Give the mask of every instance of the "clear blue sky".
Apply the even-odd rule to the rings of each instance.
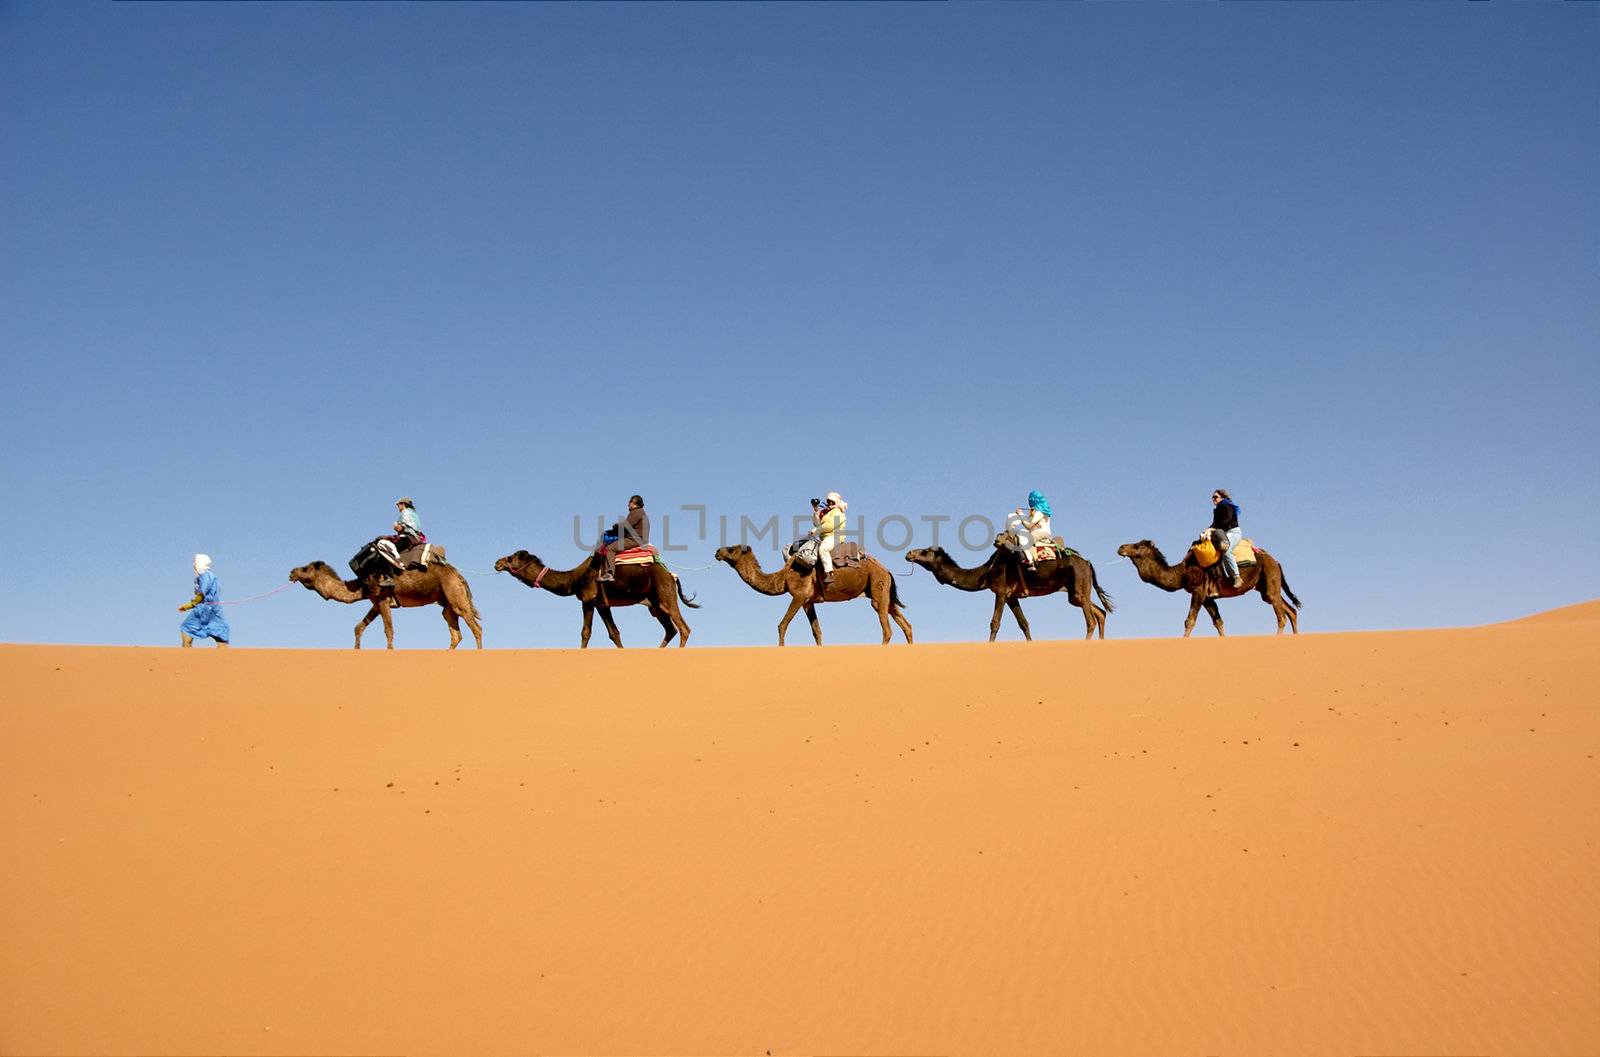
[[[341,565],[408,494],[473,582],[491,647],[574,646],[579,608],[489,573],[495,557],[521,547],[574,565],[573,515],[615,514],[636,490],[656,515],[703,503],[713,518],[804,513],[808,497],[838,488],[863,517],[1001,514],[1039,487],[1119,603],[1112,636],[1178,634],[1186,603],[1139,582],[1115,546],[1149,536],[1175,555],[1207,519],[1213,486],[1241,499],[1247,532],[1282,559],[1311,631],[1487,622],[1600,595],[1600,399],[1600,6],[1576,5],[179,5],[0,3],[0,437],[7,551],[0,641],[172,644],[195,550],[213,554],[226,597],[263,593],[313,557]],[[359,612],[294,590],[229,612],[238,645],[344,647]],[[690,616],[697,644],[769,644],[782,608],[720,566],[683,575],[705,606]],[[887,551],[921,640],[983,638],[989,601],[943,588]],[[875,641],[876,619],[863,603],[821,610],[829,642]],[[1061,598],[1029,603],[1036,636],[1078,637],[1082,620]],[[399,646],[443,644],[437,610],[398,616]],[[1271,611],[1253,598],[1224,605],[1233,632],[1270,631]],[[635,609],[618,615],[629,645],[654,645],[655,622]],[[717,542],[691,540],[675,565],[703,566]]]

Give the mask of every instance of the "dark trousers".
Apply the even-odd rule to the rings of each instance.
[[[618,553],[646,545],[626,535],[602,547],[602,554],[605,566],[605,572],[608,577],[614,577],[615,571],[615,558]]]

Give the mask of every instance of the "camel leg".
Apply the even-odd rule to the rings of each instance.
[[[450,605],[446,604],[442,607],[442,614],[450,633],[450,644],[448,648],[452,650],[457,649],[462,637],[459,626],[459,619],[455,610]]]
[[[361,648],[361,642],[362,634],[367,627],[379,614],[378,604],[374,602],[372,607],[362,620],[354,628],[354,648],[358,650]]]
[[[1192,594],[1189,611],[1184,624],[1184,638],[1191,637],[1202,601],[1198,594]]]
[[[394,650],[394,632],[392,620],[391,607],[387,602],[380,602],[380,615],[382,619],[387,643],[386,648],[390,650]]]
[[[670,643],[677,633],[677,629],[662,607],[655,603],[651,603],[649,609],[650,614],[663,626],[664,636],[658,648],[665,648]]]
[[[609,606],[596,607],[609,635],[616,648],[623,648],[620,633],[616,626]]]
[[[677,603],[676,596],[670,600],[670,605],[663,605],[662,608],[667,618],[676,632],[680,649],[685,646],[690,633],[690,629],[682,614],[681,609]],[[666,640],[661,645],[666,646]],[[668,640],[672,637],[669,633]]]
[[[892,640],[892,633],[888,613],[889,606],[887,592],[881,592],[881,597],[873,597],[873,605],[880,621],[882,636],[881,644],[888,645]]]
[[[1076,591],[1068,590],[1068,597],[1069,604],[1080,609],[1085,621],[1086,627],[1085,640],[1092,640],[1099,622],[1098,609],[1088,597],[1079,595]]]
[[[592,603],[586,602],[583,605],[583,621],[580,642],[580,648],[587,648],[591,637],[593,616],[595,607]]]
[[[444,609],[453,610],[457,618],[465,621],[474,636],[477,648],[482,650],[482,626],[475,615],[470,593],[466,588],[464,579],[451,583],[446,582]],[[455,648],[460,640],[459,626],[453,619],[451,623],[455,636],[451,649]]]
[[[1023,634],[1026,641],[1032,642],[1031,629],[1020,604],[1020,600],[1013,596],[1007,599],[1006,603]]]
[[[1279,578],[1270,578],[1263,574],[1258,574],[1257,589],[1262,598],[1273,608],[1277,624],[1277,634],[1281,635],[1287,620],[1294,634],[1298,634],[1297,611],[1283,598]]]
[[[1273,609],[1277,627],[1276,634],[1281,635],[1284,630],[1286,622],[1286,603],[1278,592],[1272,591],[1266,576],[1259,576],[1256,585],[1257,591],[1265,602]]]
[[[1298,634],[1297,619],[1297,611],[1285,600],[1280,597],[1267,599],[1274,609],[1277,625],[1277,634],[1282,635],[1286,621],[1290,626],[1293,634]]]
[[[908,645],[913,643],[913,632],[911,624],[904,616],[899,606],[891,603],[889,612],[891,618],[900,629]]]
[[[1203,604],[1213,623],[1219,637],[1225,637],[1224,625],[1215,599],[1206,599]]]
[[[783,647],[787,628],[804,603],[798,596],[791,596],[791,602],[785,614],[780,620],[778,627],[778,644]]]
[[[820,646],[822,642],[822,633],[814,602],[808,602],[803,607],[813,634],[815,644]]]
[[[1005,602],[1005,596],[1000,592],[996,590],[994,606],[990,627],[990,643],[995,642],[1001,625]]]
[[[1091,605],[1095,619],[1096,630],[1098,631],[1098,637],[1103,641],[1105,637],[1105,628],[1108,615],[1105,610],[1095,604],[1091,603]]]

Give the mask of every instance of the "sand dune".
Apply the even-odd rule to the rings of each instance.
[[[1529,616],[1513,623],[1557,623],[1580,622],[1600,622],[1600,601],[1591,601],[1562,607]]]
[[[422,653],[0,647],[4,755],[0,1050],[6,1053],[647,1054],[1600,1054],[1600,720],[1594,703],[1600,630],[1589,614],[1450,631],[1256,638],[897,647]]]

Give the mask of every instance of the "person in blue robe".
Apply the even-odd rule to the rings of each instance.
[[[179,607],[179,611],[188,613],[180,628],[181,643],[184,648],[192,647],[195,638],[209,638],[214,640],[218,647],[227,647],[231,636],[229,626],[220,609],[220,593],[216,577],[211,570],[211,560],[207,555],[199,554],[194,556],[195,594],[191,601]]]

